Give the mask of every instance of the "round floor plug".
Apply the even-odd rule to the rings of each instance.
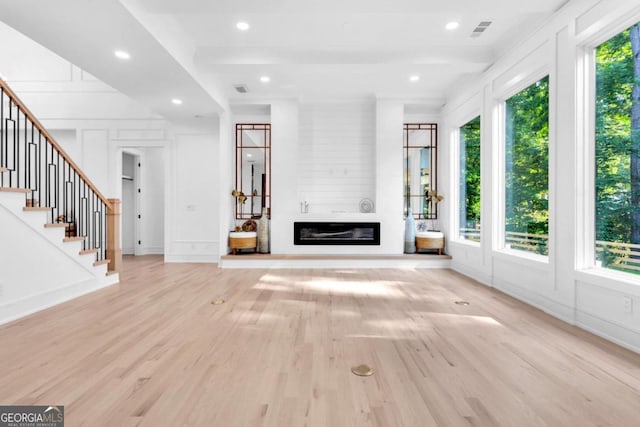
[[[365,364],[362,364],[351,368],[352,373],[358,376],[370,376],[374,374],[375,373],[374,369]]]

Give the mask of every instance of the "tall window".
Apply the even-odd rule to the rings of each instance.
[[[507,100],[505,104],[506,115],[505,128],[505,245],[513,249],[548,255],[548,138],[549,80],[547,76]]]
[[[411,212],[416,219],[437,219],[437,206],[441,199],[437,191],[437,123],[421,123],[419,124],[404,124],[404,159],[403,164],[404,186],[404,211],[405,217]]]
[[[595,246],[596,256],[602,267],[640,274],[640,57],[640,24],[636,24],[605,42],[596,48],[596,106],[595,147]]]
[[[460,190],[459,211],[460,215],[459,222],[459,238],[479,242],[480,240],[480,218],[481,212],[480,201],[480,118],[479,116],[460,127],[459,132],[460,154],[460,173],[459,180]]]

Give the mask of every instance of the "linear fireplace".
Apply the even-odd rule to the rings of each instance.
[[[294,245],[380,245],[380,223],[368,222],[294,222]]]

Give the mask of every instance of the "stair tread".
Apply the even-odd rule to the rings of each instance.
[[[81,255],[83,255],[94,254],[98,252],[98,249],[94,248],[92,249],[88,249],[82,250],[78,253]]]
[[[105,259],[103,260],[94,262],[93,264],[94,266],[98,266],[111,263],[109,259]]]
[[[48,223],[44,225],[47,228],[62,228],[66,226],[66,224],[64,223]]]
[[[23,210],[26,211],[41,211],[46,212],[51,210],[51,208],[47,207],[24,207]]]
[[[0,167],[0,173],[8,172],[8,169],[4,167]]]
[[[25,188],[5,187],[0,187],[0,191],[5,192],[24,193],[26,194],[27,193],[31,192],[32,190]]]

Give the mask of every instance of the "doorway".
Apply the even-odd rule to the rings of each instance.
[[[121,209],[122,231],[122,251],[123,255],[137,255],[138,228],[139,204],[138,198],[139,178],[137,165],[139,164],[139,156],[128,152],[122,152],[122,196]]]

